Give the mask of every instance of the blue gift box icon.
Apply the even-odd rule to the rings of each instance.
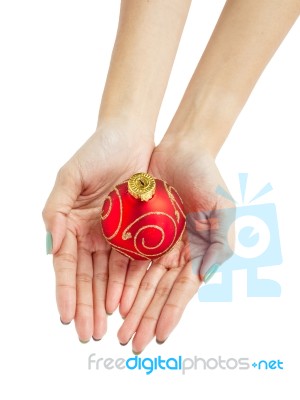
[[[247,297],[279,297],[281,293],[281,287],[279,283],[270,279],[258,279],[257,274],[258,268],[278,265],[282,263],[282,256],[281,251],[276,208],[275,204],[271,203],[263,204],[237,206],[235,215],[229,209],[226,217],[232,219],[228,225],[229,228],[235,226],[236,236],[236,242],[233,255],[221,266],[219,270],[222,275],[222,282],[219,284],[210,283],[201,287],[198,292],[198,297],[200,301],[209,302],[228,302],[232,301],[232,274],[234,270],[247,269]],[[242,197],[244,199],[248,174],[239,174]],[[273,188],[268,183],[250,202],[256,200]],[[227,209],[220,211],[227,213]]]

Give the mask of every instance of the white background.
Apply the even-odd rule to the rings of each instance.
[[[262,76],[218,157],[218,164],[233,196],[239,197],[238,172],[249,172],[248,197],[253,197],[265,183],[271,182],[275,190],[263,198],[261,202],[276,202],[283,255],[283,265],[261,269],[259,276],[277,280],[282,286],[281,298],[246,298],[246,270],[235,271],[233,277],[233,303],[200,303],[195,297],[188,307],[178,327],[164,345],[150,344],[143,357],[186,357],[248,357],[252,360],[263,359],[282,359],[284,371],[258,371],[252,368],[247,371],[188,371],[184,377],[177,371],[156,371],[148,377],[144,371],[88,371],[87,360],[90,353],[96,353],[98,357],[132,357],[130,345],[121,348],[115,335],[122,321],[117,312],[109,318],[108,333],[101,342],[79,343],[73,324],[67,327],[60,324],[55,302],[54,281],[51,258],[45,256],[45,232],[41,216],[41,210],[52,186],[58,169],[93,132],[118,21],[119,1],[22,1],[12,0],[0,2],[1,73],[0,78],[0,227],[1,265],[0,288],[1,321],[0,362],[1,373],[0,396],[4,399],[30,398],[37,399],[89,398],[94,399],[121,396],[126,399],[183,398],[190,394],[197,398],[264,399],[299,398],[300,390],[295,376],[299,371],[299,329],[296,325],[299,315],[299,145],[299,74],[300,68],[299,45],[300,23],[296,23]],[[161,136],[166,128],[209,37],[223,5],[223,1],[200,1],[194,0],[186,26],[157,127],[157,139]]]

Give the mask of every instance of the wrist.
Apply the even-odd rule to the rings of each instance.
[[[171,129],[169,128],[163,139],[163,143],[171,147],[185,147],[194,151],[206,153],[215,159],[223,144],[225,140],[227,135],[223,132],[223,136],[220,131],[216,131],[211,127],[206,126],[201,128],[199,124],[197,127],[185,124],[179,128]]]
[[[121,113],[117,115],[111,114],[108,116],[100,117],[98,121],[94,136],[99,137],[102,144],[103,138],[112,145],[118,145],[113,141],[116,140],[120,143],[120,141],[129,148],[135,147],[136,149],[140,143],[146,148],[154,147],[154,129],[143,121],[140,121],[136,118]]]
[[[191,84],[187,90],[165,136],[166,140],[185,141],[193,142],[196,147],[209,152],[214,158],[218,154],[243,106],[243,102],[236,95],[212,85],[202,85],[201,89],[194,90]]]
[[[142,129],[149,135],[155,136],[154,135],[155,128],[158,115],[158,111],[153,109],[150,101],[142,96],[139,96],[128,98],[125,95],[123,99],[119,92],[119,96],[113,96],[109,99],[105,98],[102,101],[99,112],[98,119],[98,125],[101,125],[105,121],[109,123],[114,120],[118,125],[122,124],[127,127]]]
[[[209,145],[202,140],[202,137],[193,133],[185,131],[185,132],[166,133],[163,139],[156,149],[157,153],[161,151],[165,154],[171,155],[172,159],[177,159],[175,158],[180,157],[188,163],[196,157],[204,158],[203,157],[215,160],[216,155]]]

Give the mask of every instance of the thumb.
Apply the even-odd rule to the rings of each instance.
[[[82,183],[79,170],[75,168],[70,164],[66,164],[58,172],[54,186],[47,200],[42,213],[47,233],[51,240],[52,248],[47,248],[47,252],[54,254],[59,250],[66,233],[67,227],[67,218],[74,205],[75,202],[82,190]]]
[[[221,265],[224,262],[233,255],[235,234],[234,230],[235,212],[235,208],[230,208],[218,209],[213,211],[210,217],[210,244],[203,258],[200,268],[200,279],[206,283],[211,278]]]

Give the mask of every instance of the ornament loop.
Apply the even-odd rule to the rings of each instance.
[[[128,184],[128,190],[129,192],[134,198],[139,199],[143,201],[147,201],[151,199],[155,193],[156,183],[155,184],[155,179],[150,175],[146,173],[136,173],[129,179]]]

